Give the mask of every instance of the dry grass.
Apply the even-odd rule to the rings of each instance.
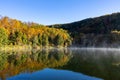
[[[33,48],[29,45],[21,45],[23,46],[17,45],[13,45],[15,46],[9,45],[5,45],[0,47],[0,51],[18,51],[27,50],[31,50]]]

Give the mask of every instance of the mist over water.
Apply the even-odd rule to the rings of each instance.
[[[103,51],[118,51],[119,53],[120,49],[120,48],[110,48],[100,47],[102,48],[98,47],[99,48],[95,47],[71,47],[67,49],[72,50],[83,50],[96,51],[96,50]]]

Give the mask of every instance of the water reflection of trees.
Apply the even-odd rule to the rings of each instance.
[[[94,50],[96,51],[92,50],[72,50],[73,57],[72,58],[68,63],[67,65],[60,67],[63,69],[65,69],[73,71],[82,73],[92,76],[94,76],[102,78],[106,80],[120,80],[120,52],[118,51],[106,51]]]
[[[71,55],[69,51],[67,53],[67,50],[61,50],[55,49],[53,50],[42,50],[36,51],[36,50],[24,52],[23,51],[19,52],[6,52],[8,53],[2,52],[0,54],[0,76],[2,80],[3,80],[7,79],[5,78],[11,76],[18,74],[22,72],[32,72],[38,70],[40,70],[44,68],[56,68],[64,65],[68,63],[68,62],[71,57]]]
[[[92,76],[94,76],[102,78],[106,80],[120,80],[120,52],[118,51],[112,51],[90,50],[71,50],[65,49],[63,50],[54,49],[50,50],[43,50],[35,51],[37,50],[22,52],[23,51],[15,52],[1,52],[0,55],[0,76],[3,80],[7,78],[6,77],[12,76],[18,74],[22,72],[32,72],[38,70],[40,70],[44,68],[51,68],[64,69],[69,70],[86,74]]]

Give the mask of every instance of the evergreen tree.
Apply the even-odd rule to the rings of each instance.
[[[42,37],[39,33],[38,36],[38,45],[42,45]]]
[[[55,45],[58,46],[63,46],[64,45],[64,41],[62,36],[58,34],[55,38]]]
[[[43,34],[42,37],[42,44],[43,46],[47,46],[49,44],[48,37],[46,34]]]
[[[8,36],[4,28],[0,28],[0,45],[3,45],[8,43]]]

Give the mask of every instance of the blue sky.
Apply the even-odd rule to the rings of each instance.
[[[113,13],[118,12],[120,12],[120,0],[0,0],[0,15],[4,16],[8,16],[8,17],[17,19],[22,21],[29,22],[27,21],[33,22],[31,21],[36,22],[42,24],[48,25],[50,24],[63,23],[67,23],[77,21],[88,18],[92,17],[96,17],[99,16]]]

